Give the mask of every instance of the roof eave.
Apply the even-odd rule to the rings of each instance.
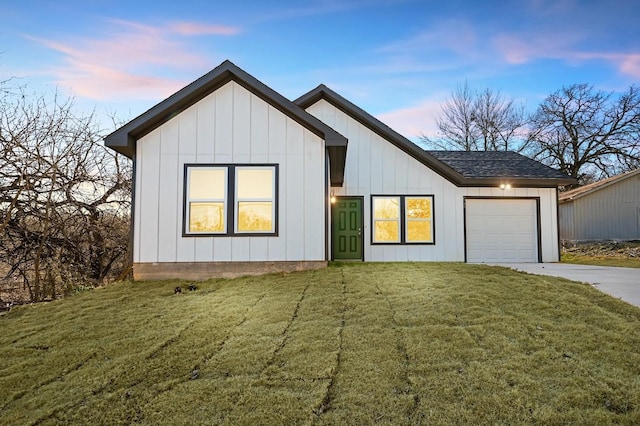
[[[356,105],[352,103],[323,84],[320,85],[293,101],[297,105],[305,109],[321,100],[325,100],[340,110],[376,133],[380,136],[436,172],[452,183],[458,186],[463,186],[466,180],[463,175],[425,151]]]
[[[344,179],[344,160],[348,143],[347,138],[340,134],[275,91],[227,60],[211,71],[172,95],[112,133],[105,138],[105,145],[110,148],[131,158],[135,157],[136,141],[187,108],[230,81],[234,81],[296,121],[324,140],[327,148],[336,147],[328,151],[332,164],[331,183],[341,185]]]
[[[619,183],[640,173],[640,168],[623,174],[614,179],[609,180],[609,181],[599,185],[595,185],[585,191],[582,187],[566,192],[559,197],[559,202],[562,203],[572,201],[586,196],[615,184]]]
[[[520,187],[537,188],[555,188],[575,183],[575,179],[538,178],[522,178],[500,177],[492,177],[490,178],[466,178],[464,183],[460,184],[461,187],[499,187],[503,184],[508,184],[514,188]]]

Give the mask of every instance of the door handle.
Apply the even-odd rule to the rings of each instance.
[[[358,229],[358,236],[361,236],[362,234],[362,229],[360,226]]]

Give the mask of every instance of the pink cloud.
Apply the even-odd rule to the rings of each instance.
[[[73,88],[75,93],[80,96],[96,100],[133,99],[159,99],[169,96],[189,82],[172,79],[157,77],[150,75],[127,73],[113,68],[85,63],[70,61],[68,67],[61,67],[54,70],[59,84]]]
[[[496,37],[493,42],[495,47],[501,54],[506,62],[512,64],[522,64],[527,62],[537,55],[536,49],[533,44],[525,42],[516,37],[504,34],[501,34]]]
[[[442,112],[441,107],[445,94],[442,99],[435,97],[424,100],[413,107],[404,108],[384,113],[378,115],[377,118],[399,133],[411,140],[417,141],[421,135],[435,136],[438,130],[435,120]]]
[[[230,35],[240,32],[237,28],[186,22],[169,23],[163,26],[152,26],[123,20],[111,20],[109,34],[102,38],[91,38],[72,40],[66,42],[25,36],[27,38],[63,55],[63,63],[49,70],[59,84],[70,87],[75,94],[93,99],[105,100],[142,99],[157,99],[170,94],[185,84],[184,80],[160,76],[172,72],[184,70],[203,72],[210,68],[212,61],[208,56],[198,52],[185,40],[183,36],[202,35]]]
[[[635,54],[620,55],[619,62],[619,67],[620,71],[637,79],[640,79],[640,53],[633,53]]]
[[[602,60],[607,61],[615,65],[619,72],[640,80],[640,53],[618,53],[596,52],[574,52],[569,54],[576,60]]]
[[[508,64],[523,64],[541,58],[550,58],[574,62],[598,60],[611,63],[621,73],[636,78],[640,78],[640,53],[598,52],[591,52],[580,50],[575,47],[582,38],[579,34],[547,33],[543,35],[524,35],[516,36],[512,34],[500,34],[493,38],[492,42],[494,47]]]

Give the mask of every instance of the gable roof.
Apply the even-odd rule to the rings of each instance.
[[[568,191],[564,192],[559,195],[559,202],[568,202],[582,197],[620,182],[637,175],[640,174],[640,169],[636,169],[625,173],[608,178]]]
[[[533,160],[513,152],[498,151],[490,152],[432,151],[426,151],[326,86],[321,84],[293,102],[305,109],[321,100],[325,100],[354,119],[457,186],[498,186],[506,181],[513,186],[538,187],[555,187],[575,183],[575,179]]]
[[[105,145],[130,158],[135,158],[137,140],[155,129],[173,117],[213,92],[230,81],[234,81],[294,120],[313,133],[325,140],[325,144],[330,158],[330,181],[333,186],[341,186],[343,182],[346,156],[347,142],[346,138],[307,112],[238,67],[227,59],[220,65],[115,131],[109,135],[105,137]]]

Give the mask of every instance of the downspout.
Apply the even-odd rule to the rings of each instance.
[[[133,272],[134,258],[134,250],[135,216],[136,212],[135,208],[136,202],[136,191],[137,159],[136,150],[134,152],[132,159],[132,170],[131,193],[130,227],[129,232],[129,239],[128,268],[123,273],[123,278],[130,274],[131,278],[134,278]],[[134,145],[138,142],[134,141]]]
[[[330,242],[329,227],[331,211],[330,212],[329,199],[330,188],[329,181],[329,163],[330,159],[327,151],[325,149],[325,157],[324,180],[324,200],[325,222],[325,249],[324,260],[328,262],[329,260],[329,246]]]
[[[558,262],[562,262],[562,247],[560,237],[560,232],[559,203],[559,189],[556,185],[556,225],[557,235],[558,257]]]

